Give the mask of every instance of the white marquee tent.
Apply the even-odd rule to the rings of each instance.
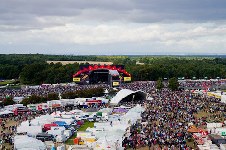
[[[112,98],[110,104],[112,105],[116,105],[124,98],[132,94],[140,93],[145,97],[146,97],[146,93],[141,91],[134,91],[127,89],[123,89],[121,90],[117,93],[115,97]]]
[[[33,150],[46,150],[46,148],[45,144],[41,141],[31,137],[29,137],[25,135],[19,135],[18,137],[18,135],[14,137],[14,149],[19,150],[26,150],[24,149],[28,150],[32,149]]]

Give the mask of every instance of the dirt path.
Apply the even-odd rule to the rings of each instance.
[[[7,119],[5,127],[13,126],[18,125],[18,121],[17,123],[16,121]],[[4,143],[3,145],[5,146],[5,150],[11,150],[13,148],[12,145],[11,145],[8,143]],[[0,125],[0,132],[2,132],[3,131],[4,133],[8,133],[11,132],[7,129],[5,129],[4,132],[2,128]]]

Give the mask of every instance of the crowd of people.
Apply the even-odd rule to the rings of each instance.
[[[13,143],[13,138],[15,134],[17,126],[18,125],[12,125],[6,126],[6,125],[9,121],[11,118],[5,118],[7,119],[3,119],[1,125],[1,130],[2,128],[0,135],[0,142],[2,147],[0,148],[5,149],[4,144],[4,143],[8,143],[12,145]]]
[[[105,84],[87,85],[67,84],[56,84],[50,85],[52,84],[45,84],[47,85],[30,86],[24,87],[20,89],[0,89],[0,98],[11,97],[27,97],[33,95],[42,96],[46,96],[50,93],[55,93],[59,94],[60,93],[62,94],[68,92],[73,92],[75,91],[89,89],[101,87],[105,89],[110,89],[110,85]],[[126,84],[123,84],[119,87],[125,89],[130,89],[134,91],[140,90],[145,92],[149,92],[155,89],[155,85],[156,85],[155,81],[136,81],[138,82],[134,82]]]
[[[135,91],[141,90],[142,91],[149,93],[154,90],[155,90],[156,84],[156,82],[154,81],[138,81],[134,82],[126,84],[121,85],[120,88],[125,89],[129,89]]]
[[[49,84],[47,85],[29,86],[21,88],[22,89],[0,89],[0,98],[4,98],[8,96],[9,97],[27,97],[33,95],[42,96],[46,96],[50,93],[55,93],[59,94],[60,93],[62,94],[68,92],[73,92],[75,91],[89,89],[101,87],[105,88],[109,88],[109,85],[105,84],[91,85],[86,85],[68,84],[52,84],[54,85]]]
[[[13,140],[17,130],[17,126],[23,121],[29,120],[34,117],[40,114],[30,113],[25,113],[17,116],[11,115],[4,116],[4,118],[1,118],[1,123],[0,132],[1,130],[0,137],[1,149],[12,149],[8,147],[5,147],[5,143],[7,143],[12,146],[13,146],[14,142],[14,140]]]
[[[207,120],[219,122],[223,118],[225,118],[226,114],[226,104],[220,102],[220,100],[212,97],[207,97],[204,95],[192,95],[190,91],[171,91],[165,88],[153,94],[153,100],[142,103],[146,108],[145,112],[142,115],[142,120],[138,121],[130,127],[130,131],[131,135],[123,140],[123,146],[127,148],[131,148],[135,149],[141,146],[147,146],[153,149],[176,150],[183,150],[192,149],[185,143],[192,136],[187,132],[190,123],[198,127],[205,127]],[[207,118],[205,117],[200,118],[196,114],[201,111],[208,112],[213,111]]]
[[[196,89],[201,88],[205,89],[208,88],[214,88],[219,87],[223,84],[226,84],[226,81],[224,80],[179,80],[179,86],[183,88],[198,88]]]
[[[172,91],[167,88],[163,88],[162,90],[156,90],[156,81],[141,81],[127,84],[122,84],[120,88],[125,89],[129,89],[135,91],[140,90],[151,94],[154,99],[147,101],[138,101],[145,107],[145,111],[142,114],[142,119],[138,121],[130,127],[130,136],[125,138],[122,144],[127,148],[131,148],[135,149],[141,146],[146,146],[157,149],[172,150],[187,150],[191,149],[186,142],[191,136],[187,131],[190,123],[198,127],[205,126],[207,121],[222,121],[221,119],[226,116],[226,104],[220,103],[219,99],[212,97],[207,97],[205,94],[201,95],[193,95],[191,91],[184,90],[176,91]],[[7,95],[14,96],[26,96],[35,94],[36,95],[45,95],[49,93],[61,93],[71,91],[80,90],[98,87],[102,87],[108,89],[109,85],[103,84],[99,85],[42,85],[35,87],[30,87],[16,90],[0,89],[0,97],[3,97]],[[16,130],[16,126],[4,126],[10,120],[14,120],[18,122],[29,119],[28,115],[24,114],[25,115],[3,119],[1,126],[2,130],[0,136],[1,142],[13,143],[12,137]],[[185,86],[199,86],[203,84],[202,82],[187,81],[179,84]],[[197,117],[197,113],[201,111],[208,113],[208,117]],[[216,84],[219,82],[204,82],[209,85]],[[34,117],[39,114],[34,114],[29,117]],[[125,102],[127,106],[130,103]]]
[[[59,94],[60,93],[62,94],[68,92],[73,92],[79,90],[89,89],[93,88],[102,87],[106,89],[110,89],[110,85],[106,84],[87,85],[67,84],[42,84],[44,85],[32,86],[27,86],[20,89],[0,89],[0,98],[11,97],[26,97],[32,95],[42,96],[46,96],[50,93],[55,93]],[[184,81],[179,81],[179,86],[182,87],[204,87],[202,88],[216,87],[226,83],[226,81],[224,80],[182,80]],[[156,82],[154,81],[136,81],[134,82],[120,85],[120,88],[126,89],[130,89],[134,91],[140,90],[149,93],[154,90],[156,86]]]

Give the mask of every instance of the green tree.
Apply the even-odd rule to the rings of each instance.
[[[42,84],[44,80],[46,77],[44,73],[44,71],[48,65],[47,63],[33,63],[35,64],[28,65],[24,67],[20,75],[20,81],[25,84]]]
[[[59,99],[59,95],[56,93],[49,93],[47,96],[47,100],[58,100]]]
[[[7,97],[9,98],[5,98],[2,102],[4,106],[11,105],[15,104],[15,103],[12,98],[13,97]]]
[[[26,98],[22,100],[21,103],[22,104],[25,106],[28,106],[26,105],[30,104],[30,102],[29,98]]]
[[[169,79],[169,83],[168,87],[173,91],[178,90],[179,84],[177,78],[174,77]]]
[[[43,97],[35,95],[32,95],[28,98],[23,99],[21,103],[24,105],[30,104],[34,104],[46,102],[47,100],[47,98],[45,97]]]
[[[84,56],[62,55],[53,55],[31,54],[11,54],[7,55],[3,54],[0,54],[0,80],[9,79],[16,79],[20,78],[20,81],[24,84],[59,83],[68,82],[72,82],[72,75],[79,70],[79,64],[71,64],[63,65],[60,63],[55,64],[51,63],[49,64],[45,61],[79,61],[83,60],[90,61],[108,61],[112,62],[117,65],[124,64],[126,69],[132,76],[132,80],[136,81],[143,80],[156,80],[160,78],[168,77],[166,78],[179,77],[191,78],[194,77],[201,78],[205,77],[212,78],[220,77],[222,78],[226,78],[226,58],[202,57],[193,57],[187,56],[183,57],[175,56],[113,56]],[[137,61],[145,63],[145,65],[136,65]]]
[[[71,99],[78,98],[78,96],[76,92],[66,92],[68,93],[63,93],[62,96],[63,99]]]
[[[164,87],[162,78],[160,78],[158,79],[156,85],[157,83],[156,88],[160,90]]]
[[[102,88],[91,88],[93,89],[79,90],[74,92],[70,92],[64,93],[62,94],[62,98],[69,99],[73,99],[79,97],[83,98],[94,97],[103,96],[104,94],[104,89]]]

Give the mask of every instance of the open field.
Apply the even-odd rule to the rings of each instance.
[[[86,131],[86,130],[88,127],[93,128],[94,126],[94,122],[85,121],[85,123],[77,130],[80,131]]]
[[[11,80],[3,80],[5,81],[0,81],[0,86],[3,86],[9,84],[11,84],[15,81]]]
[[[96,65],[94,64],[99,65],[97,64],[102,65],[111,65],[114,63],[112,62],[105,62],[91,61],[48,61],[46,62],[50,64],[51,63],[57,64],[55,63],[62,63],[64,65],[77,63],[80,64],[84,64],[89,63],[87,64]]]

